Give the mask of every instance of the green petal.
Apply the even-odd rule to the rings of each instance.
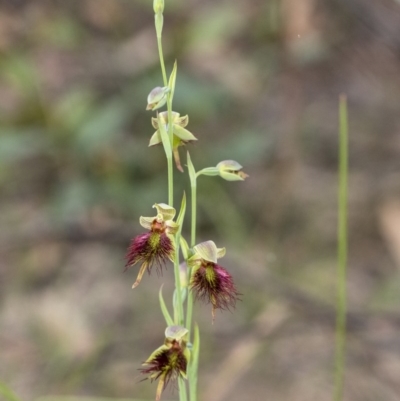
[[[149,147],[152,146],[159,144],[162,142],[160,132],[157,130],[152,136],[150,139],[149,145],[148,145]]]
[[[145,217],[141,216],[139,222],[140,220],[140,225],[145,228],[149,230],[152,228],[152,224],[156,218],[156,216],[154,217]]]
[[[176,120],[176,124],[177,124],[181,127],[186,127],[188,125],[189,121],[189,117],[190,116],[186,115],[181,117],[177,119]]]
[[[199,244],[194,247],[194,250],[197,255],[202,259],[213,263],[217,263],[217,257],[218,251],[216,246],[214,242],[212,241],[207,241]]]
[[[176,136],[185,141],[197,141],[197,139],[191,132],[180,126],[176,124],[174,124],[173,127],[173,131]]]
[[[222,258],[224,255],[225,257],[226,252],[226,248],[224,247],[222,248],[217,248],[217,259]]]
[[[153,205],[153,208],[156,208],[158,213],[162,215],[164,221],[174,220],[173,219],[176,213],[176,210],[172,207],[164,203],[161,203]]]
[[[168,234],[175,235],[179,230],[180,225],[171,220],[167,221],[165,223],[168,229]]]

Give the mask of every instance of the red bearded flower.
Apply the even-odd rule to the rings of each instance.
[[[165,204],[155,204],[154,206],[158,212],[157,216],[153,217],[140,217],[140,225],[150,231],[139,235],[132,239],[126,255],[126,261],[125,271],[139,262],[142,263],[136,280],[132,287],[135,288],[140,282],[146,269],[150,273],[154,263],[158,272],[161,273],[163,267],[168,259],[173,261],[174,255],[174,249],[173,235],[178,231],[178,225],[172,221],[176,213],[175,209]]]
[[[188,330],[180,326],[169,326],[164,333],[166,338],[164,344],[152,353],[148,359],[143,364],[143,366],[150,366],[140,370],[144,374],[149,374],[148,378],[152,381],[159,379],[159,382],[156,393],[156,401],[160,400],[161,394],[171,379],[172,381],[179,377],[186,378],[186,373],[189,362],[190,353],[186,346]]]
[[[212,305],[212,316],[214,321],[215,315],[215,310],[220,309],[225,310],[235,306],[237,300],[240,295],[236,289],[231,274],[223,267],[217,264],[217,259],[225,256],[225,248],[217,248],[213,241],[206,241],[194,247],[194,255],[188,259],[188,265],[194,269],[191,275],[190,288],[195,291],[196,297]]]

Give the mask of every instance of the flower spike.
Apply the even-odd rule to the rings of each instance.
[[[156,401],[160,400],[163,391],[171,379],[172,380],[176,379],[179,377],[186,378],[187,367],[189,362],[190,354],[187,348],[187,341],[188,331],[186,328],[179,326],[168,326],[165,332],[165,340],[164,345],[155,350],[143,364],[143,366],[149,366],[140,370],[144,374],[150,374],[147,378],[153,381],[159,379],[159,381],[156,392]]]
[[[140,217],[140,222],[141,226],[149,230],[147,233],[140,234],[132,240],[127,252],[125,271],[139,262],[142,262],[136,281],[131,288],[138,286],[146,270],[150,273],[154,263],[156,263],[157,270],[160,274],[163,267],[168,259],[173,261],[175,249],[172,236],[176,233],[179,227],[173,220],[176,213],[175,209],[166,204],[160,203],[153,206],[158,212],[155,217]]]
[[[232,277],[228,271],[217,263],[217,260],[225,255],[225,248],[217,248],[213,241],[207,241],[197,245],[193,248],[194,254],[187,262],[189,266],[195,269],[191,277],[190,288],[195,291],[198,299],[201,299],[212,305],[212,318],[214,322],[216,309],[229,309],[235,306],[237,300],[240,295],[236,289]]]

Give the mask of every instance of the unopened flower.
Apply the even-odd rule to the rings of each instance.
[[[191,276],[190,286],[196,293],[196,297],[212,304],[212,316],[214,321],[216,309],[229,309],[235,306],[237,300],[240,294],[238,293],[234,284],[233,279],[229,272],[223,267],[217,264],[217,260],[225,255],[225,248],[217,248],[213,241],[207,241],[197,245],[193,248],[194,254],[187,262],[190,267],[195,268]]]
[[[216,167],[217,167],[220,176],[224,179],[230,181],[236,181],[240,180],[242,181],[249,176],[245,173],[241,171],[243,167],[237,162],[233,160],[226,160],[219,163],[218,163]]]
[[[159,381],[156,392],[156,401],[160,400],[162,391],[163,391],[171,379],[174,380],[179,377],[186,378],[186,373],[190,355],[189,351],[187,348],[187,340],[188,330],[180,326],[169,326],[164,333],[166,338],[164,344],[152,353],[148,359],[143,364],[143,366],[149,366],[140,370],[144,374],[149,374],[148,378],[152,381],[159,379]]]
[[[190,142],[197,141],[197,138],[189,131],[185,129],[189,121],[188,115],[180,117],[180,114],[176,112],[172,112],[172,121],[173,143],[172,145],[175,162],[178,169],[183,172],[183,169],[181,165],[180,160],[178,149],[181,146],[185,145]],[[149,143],[149,146],[153,146],[162,143],[161,135],[159,129],[159,123],[158,118],[152,118],[152,123],[153,127],[157,130],[152,136]],[[159,113],[159,118],[162,123],[168,125],[168,111],[163,112]]]
[[[147,100],[147,105],[146,110],[155,110],[165,105],[165,104],[167,100],[167,95],[169,91],[169,90],[168,86],[164,87],[155,87],[149,94]]]
[[[225,160],[218,163],[216,167],[208,167],[201,170],[197,172],[196,176],[204,175],[209,176],[216,176],[218,175],[222,178],[229,181],[242,181],[246,179],[249,175],[241,171],[243,167],[237,162],[233,160]]]
[[[140,282],[145,271],[150,272],[154,262],[159,272],[161,272],[163,266],[168,259],[173,261],[174,255],[174,247],[172,235],[178,231],[178,224],[172,221],[176,213],[174,208],[162,203],[153,205],[157,210],[157,216],[153,217],[140,217],[140,222],[141,226],[149,230],[147,233],[141,234],[132,239],[126,255],[126,264],[125,271],[139,262],[142,263],[136,280],[132,287],[135,288]]]
[[[160,13],[162,13],[164,10],[164,0],[154,0],[153,3],[153,9],[155,13],[155,14]]]

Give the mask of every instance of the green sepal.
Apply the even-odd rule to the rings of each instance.
[[[184,141],[197,141],[197,139],[191,132],[180,126],[176,124],[174,124],[173,129],[173,133],[179,138]]]
[[[150,139],[148,147],[152,146],[157,145],[161,143],[162,143],[161,135],[160,134],[159,130],[157,130],[152,136]]]
[[[170,314],[164,301],[162,293],[162,289],[164,284],[162,284],[159,291],[159,300],[162,313],[166,322],[168,326],[172,326],[174,323],[172,318]]]
[[[214,242],[212,241],[206,241],[194,246],[195,257],[196,256],[206,261],[214,263],[217,263],[218,254],[218,250]]]
[[[196,187],[196,172],[192,162],[191,159],[189,152],[187,152],[187,163],[189,175],[190,180],[191,184],[191,187]]]
[[[177,61],[175,60],[173,69],[170,76],[168,84],[168,86],[170,90],[170,101],[172,104],[172,100],[174,95],[176,81],[177,71]]]
[[[141,216],[139,221],[141,226],[146,229],[150,230],[152,227],[152,225],[156,217],[145,217]]]
[[[176,212],[175,208],[164,203],[157,203],[153,205],[153,208],[156,208],[158,213],[162,215],[163,221],[168,221],[173,220],[176,214]]]
[[[207,167],[209,168],[205,168],[197,172],[197,177],[201,175],[212,176],[216,176],[220,174],[220,172],[218,168],[216,167]]]
[[[162,122],[160,116],[158,115],[159,130],[161,138],[165,152],[166,156],[168,159],[172,159],[172,150],[171,145],[168,134],[165,128],[165,126]]]

